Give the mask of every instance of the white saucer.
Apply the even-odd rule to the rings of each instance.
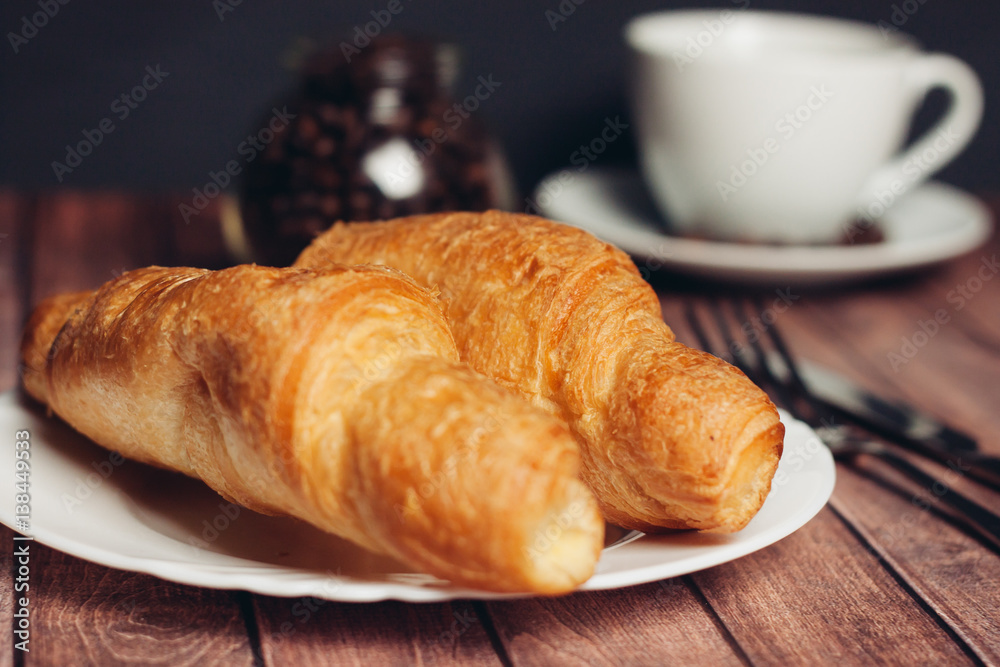
[[[228,503],[202,483],[183,476],[122,459],[98,447],[54,417],[21,402],[13,390],[0,395],[0,432],[26,439],[30,456],[26,464],[15,458],[12,444],[0,460],[0,524],[17,527],[14,497],[30,484],[30,519],[24,533],[53,548],[106,566],[150,574],[179,583],[288,597],[307,596],[350,602],[363,602],[390,599],[425,602],[464,598],[512,597],[455,587],[444,581],[408,569],[386,557],[378,556],[293,519],[264,516]],[[732,535],[689,533],[655,536],[635,533],[604,549],[595,575],[580,588],[584,590],[612,589],[666,579],[728,562],[773,544],[803,526],[825,505],[835,485],[835,467],[831,455],[808,426],[781,412],[786,429],[784,451],[767,500],[746,528]]]
[[[536,188],[534,199],[544,216],[588,230],[632,255],[641,269],[664,269],[717,280],[760,284],[810,286],[852,282],[933,265],[974,250],[988,238],[994,226],[990,212],[980,201],[965,192],[939,182],[928,182],[898,201],[879,222],[887,240],[881,243],[831,246],[771,246],[717,242],[669,236],[639,174],[636,170],[592,167],[588,171],[563,170],[573,178],[567,182],[559,182],[560,172],[549,175]]]

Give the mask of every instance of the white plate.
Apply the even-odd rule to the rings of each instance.
[[[661,268],[718,280],[760,284],[807,286],[852,282],[933,265],[961,255],[981,245],[989,236],[993,227],[990,212],[980,201],[965,192],[939,182],[926,183],[893,205],[879,222],[887,238],[883,243],[833,246],[773,246],[706,241],[669,236],[639,174],[636,170],[592,167],[583,173],[568,169],[548,176],[537,187],[534,200],[545,216],[585,229],[636,257],[638,266],[653,270]]]
[[[106,566],[150,574],[176,582],[213,588],[240,589],[283,597],[306,596],[354,602],[394,599],[410,601],[511,597],[460,588],[411,570],[291,519],[264,516],[231,505],[200,482],[175,474],[117,458],[64,425],[21,403],[14,391],[0,395],[0,431],[9,443],[0,459],[0,521],[14,526],[15,460],[12,440],[18,430],[30,431],[30,527],[25,533],[53,548]],[[610,589],[665,579],[731,561],[776,542],[805,524],[824,506],[833,490],[835,471],[831,455],[806,425],[781,415],[787,429],[785,452],[771,493],[763,508],[744,530],[734,535],[679,533],[668,536],[638,536],[604,550],[595,575],[581,587],[585,590]]]

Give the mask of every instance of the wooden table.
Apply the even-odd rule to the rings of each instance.
[[[743,559],[677,579],[608,592],[580,593],[561,598],[490,602],[348,604],[195,588],[93,564],[38,545],[33,549],[30,596],[32,639],[28,655],[13,650],[9,630],[4,629],[0,664],[56,665],[137,663],[178,665],[395,664],[463,662],[473,664],[933,664],[1000,663],[1000,557],[966,530],[944,520],[941,510],[921,511],[913,501],[921,491],[877,463],[863,460],[848,466],[840,463],[834,499],[810,524],[778,543]],[[979,268],[1000,254],[998,239],[940,270],[856,289],[794,293],[802,297],[777,320],[797,354],[840,371],[882,395],[899,397],[974,434],[984,449],[1000,455],[1000,278]],[[0,191],[0,389],[15,386],[18,333],[30,306],[49,293],[94,287],[127,269],[155,263],[218,267],[225,264],[215,207],[185,223],[178,211],[179,197],[66,192],[29,195]],[[658,278],[667,318],[683,341],[693,341],[679,314],[682,299],[711,290],[669,277]],[[14,604],[11,530],[0,527],[0,626],[10,629]],[[950,318],[906,363],[893,365],[889,358],[941,308]],[[1000,497],[965,478],[954,487],[990,507],[1000,508]]]

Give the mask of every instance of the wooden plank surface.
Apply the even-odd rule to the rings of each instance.
[[[927,512],[909,496],[885,493],[849,468],[842,468],[839,473],[837,493],[833,504],[881,558],[971,647],[982,662],[1000,665],[1000,559],[959,528],[942,521]]]
[[[70,191],[50,194],[40,199],[31,223],[33,231],[31,281],[31,305],[47,296],[66,291],[93,289],[128,270],[157,263],[168,264],[173,262],[172,230],[166,226],[161,207],[141,197],[126,197],[111,193],[82,193]]]
[[[836,329],[842,342],[841,353],[852,351],[855,365],[864,365],[870,374],[879,374],[904,399],[939,417],[962,425],[976,436],[985,450],[1000,453],[1000,416],[995,409],[995,403],[985,400],[995,391],[996,385],[992,380],[1000,375],[1000,353],[970,342],[960,326],[949,323],[940,326],[936,334],[905,363],[893,370],[889,356],[904,349],[904,339],[923,341],[921,323],[928,323],[939,308],[925,308],[912,294],[870,293],[851,300],[849,305],[839,299],[809,305],[809,314],[821,323]],[[1000,300],[984,298],[970,307],[984,312],[993,308]]]
[[[740,560],[694,574],[693,579],[754,664],[897,664],[901,665],[932,664],[960,665],[973,663],[949,635],[852,534],[830,510],[823,510],[812,522],[784,540]]]
[[[686,577],[621,590],[578,593],[562,598],[492,602],[487,605],[506,652],[515,665],[655,665],[684,664],[737,665],[746,664],[744,655],[712,611],[703,604],[698,591]]]
[[[259,621],[262,655],[268,665],[389,665],[440,664],[501,665],[472,603],[466,601],[437,604],[409,604],[398,602],[384,602],[365,604],[347,604],[312,598],[282,599],[256,595],[254,603]]]
[[[233,593],[178,585],[150,576],[115,570],[80,560],[37,544],[34,549],[34,608],[32,625],[34,636],[27,665],[254,665],[254,658],[242,614]]]
[[[0,627],[4,633],[4,640],[0,642],[0,667],[8,667],[14,664],[15,648],[14,650],[13,624],[16,601],[26,591],[15,592],[14,575],[14,565],[12,556],[15,544],[13,538],[15,533],[4,525],[0,525],[0,571]],[[29,597],[29,610],[31,601]],[[9,452],[5,449],[5,455]]]

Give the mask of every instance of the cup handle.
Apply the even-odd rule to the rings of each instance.
[[[977,74],[966,63],[947,54],[928,54],[919,57],[909,64],[904,75],[909,86],[923,96],[933,89],[941,87],[950,93],[951,103],[943,117],[908,148],[878,169],[867,181],[861,193],[859,205],[864,211],[876,201],[886,207],[899,196],[923,182],[950,162],[969,142],[980,124],[983,111],[983,90]],[[933,151],[934,157],[930,164],[921,156],[928,151]]]

